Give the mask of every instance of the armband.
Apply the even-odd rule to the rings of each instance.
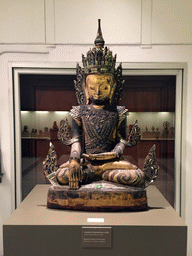
[[[76,142],[81,142],[80,137],[79,135],[79,137],[75,137],[71,139],[71,144],[75,143]]]

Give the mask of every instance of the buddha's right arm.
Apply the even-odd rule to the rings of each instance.
[[[81,149],[81,144],[78,142],[76,142],[72,144],[71,148],[70,157],[69,161],[66,162],[59,166],[61,167],[59,167],[60,169],[69,167],[71,162],[74,161],[72,162],[77,162],[79,165],[80,161]]]
[[[70,161],[73,159],[77,161],[78,162],[80,162],[81,150],[81,142],[82,130],[80,125],[73,119],[72,120],[72,138],[74,141],[72,145],[71,146]]]
[[[79,187],[79,183],[82,178],[81,165],[80,167],[81,148],[81,138],[82,132],[81,125],[73,119],[72,120],[72,140],[74,141],[71,146],[71,150],[69,164],[69,185],[70,189],[78,189]]]
[[[73,142],[71,146],[70,158],[67,162],[60,165],[60,169],[69,167],[71,161],[73,160],[77,162],[78,163],[80,162],[81,152],[81,126],[79,126],[72,118],[72,138]]]
[[[81,149],[81,145],[80,142],[77,142],[73,143],[71,147],[70,160],[74,159],[72,160],[77,160],[77,162],[80,162]]]

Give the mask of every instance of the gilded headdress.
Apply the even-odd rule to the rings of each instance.
[[[124,82],[122,79],[122,68],[121,63],[115,70],[116,60],[116,53],[113,57],[112,51],[107,47],[104,47],[105,42],[103,38],[101,30],[100,19],[98,21],[98,29],[96,38],[94,42],[95,46],[87,52],[86,58],[83,54],[82,57],[83,68],[81,68],[78,63],[77,66],[77,81],[75,81],[75,85],[77,100],[80,105],[82,104],[86,104],[86,98],[84,84],[85,78],[87,75],[94,74],[111,74],[114,78],[116,83],[116,87],[113,95],[113,99],[111,103],[112,104],[117,105],[121,98],[122,92],[122,87]]]

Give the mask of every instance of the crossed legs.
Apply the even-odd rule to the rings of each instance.
[[[123,161],[119,160],[121,161],[117,161],[105,163],[101,165],[94,165],[88,164],[83,173],[82,180],[86,180],[92,182],[94,181],[94,175],[96,180],[101,179],[108,181],[122,184],[127,185],[136,186],[140,186],[144,185],[145,181],[145,175],[143,171],[141,170],[136,166],[132,164],[127,161]],[[59,184],[65,185],[69,184],[70,177],[69,168],[68,169],[69,163],[67,162],[59,168],[56,174],[56,178],[57,178]]]

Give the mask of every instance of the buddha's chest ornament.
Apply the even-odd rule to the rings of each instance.
[[[103,151],[102,149],[107,147],[110,151],[110,145],[112,145],[115,141],[114,131],[116,127],[118,120],[118,116],[117,112],[110,111],[103,109],[95,109],[91,106],[83,106],[82,111],[82,115],[81,115],[84,133],[85,133],[85,146],[86,150],[94,149],[95,148],[97,152],[99,151]]]

